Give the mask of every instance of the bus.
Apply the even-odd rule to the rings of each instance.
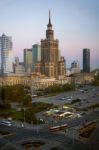
[[[33,97],[31,98],[35,98],[39,96],[35,94],[31,96]]]
[[[63,130],[67,127],[69,126],[66,124],[62,124],[64,125],[54,126],[49,128],[50,131],[58,131]]]
[[[2,121],[1,120],[1,124],[7,126],[12,126],[12,123],[9,121],[4,121],[6,120]]]
[[[83,137],[87,137],[90,136],[90,135],[92,132],[96,127],[96,122],[90,122],[88,123],[84,126],[85,127],[80,128],[79,132],[79,136]]]

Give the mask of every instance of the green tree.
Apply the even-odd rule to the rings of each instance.
[[[62,92],[74,90],[75,88],[74,84],[65,84],[63,85],[54,85],[46,88],[44,91],[45,94],[53,93],[57,93]]]
[[[0,92],[0,98],[2,103],[5,103],[5,91],[4,87],[1,87]]]

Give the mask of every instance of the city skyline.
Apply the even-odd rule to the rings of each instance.
[[[2,19],[1,23],[0,34],[4,33],[10,36],[12,36],[14,56],[19,56],[22,61],[23,59],[23,49],[32,47],[32,45],[38,42],[40,43],[40,40],[45,38],[44,34],[48,20],[48,12],[50,7],[51,12],[51,16],[52,20],[53,28],[55,32],[55,38],[59,38],[59,46],[61,53],[62,56],[65,56],[67,67],[70,67],[71,62],[74,60],[78,60],[80,62],[80,66],[82,69],[82,52],[83,48],[89,48],[91,51],[91,69],[95,68],[99,68],[99,62],[98,64],[99,54],[99,44],[98,46],[99,33],[98,29],[99,23],[98,16],[99,18],[99,4],[98,0],[87,0],[87,2],[84,0],[76,0],[76,2],[66,0],[60,1],[52,1],[47,0],[44,3],[39,0],[35,1],[33,0],[25,1],[27,0],[22,1],[10,0],[5,0],[1,2],[0,3],[0,16]]]

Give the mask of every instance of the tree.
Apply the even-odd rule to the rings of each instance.
[[[31,106],[32,102],[31,104],[31,96],[30,95],[26,95],[26,97],[25,95],[22,102],[23,106],[27,106],[27,107]]]
[[[3,86],[0,91],[0,93],[1,97],[0,95],[2,103],[5,103],[5,90]]]

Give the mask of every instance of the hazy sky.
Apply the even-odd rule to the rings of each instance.
[[[45,38],[45,33],[47,26],[46,26],[48,22],[48,14],[49,8],[51,11],[51,15],[53,27],[55,34],[55,38],[59,39],[59,48],[61,51],[61,55],[65,56],[66,61],[67,63],[67,67],[70,67],[71,62],[77,59],[80,63],[81,68],[82,66],[82,49],[85,48],[90,48],[91,50],[91,68],[95,68],[98,67],[99,69],[99,0],[0,0],[0,34],[1,36],[3,32],[4,33],[9,36],[12,36],[13,46],[14,56],[19,56],[20,60],[23,60],[23,49],[26,48],[31,48],[33,44],[37,43],[38,41],[40,44],[40,40]]]

